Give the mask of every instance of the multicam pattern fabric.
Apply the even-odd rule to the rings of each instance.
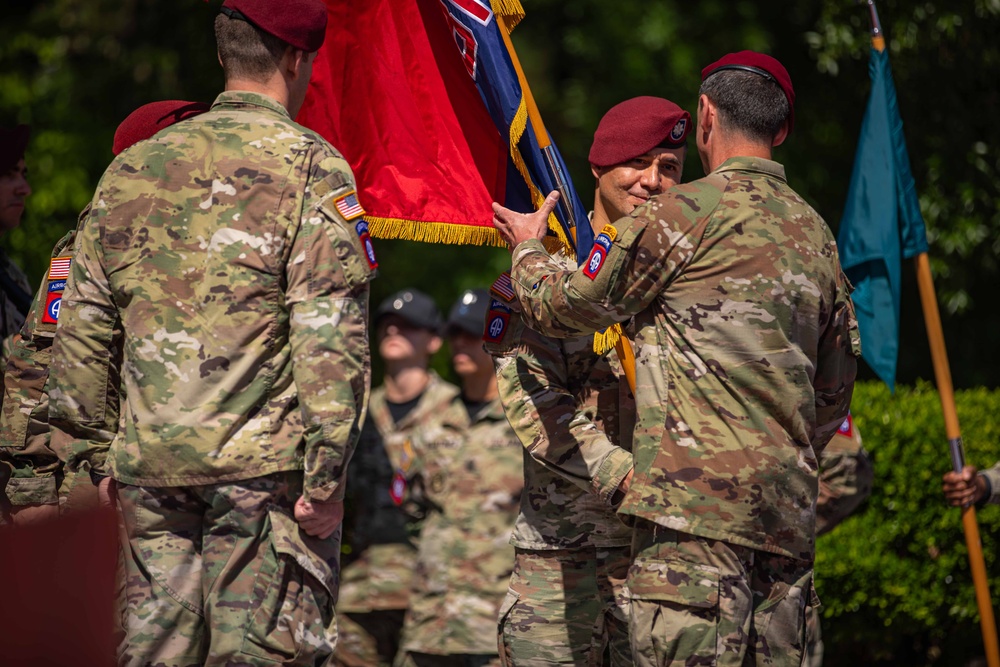
[[[0,290],[0,368],[4,368],[13,342],[12,338],[21,328],[25,320],[24,314],[4,290]],[[32,288],[29,280],[22,270],[15,264],[10,259],[4,251],[0,248],[0,270],[11,283],[22,290],[24,294],[30,295]]]
[[[124,483],[142,486],[186,486],[252,478],[283,470],[304,469],[307,500],[342,500],[347,466],[363,422],[370,372],[367,332],[368,284],[372,276],[357,229],[332,206],[333,198],[355,190],[349,164],[318,135],[292,122],[284,108],[268,97],[247,92],[224,92],[207,113],[178,123],[121,153],[102,177],[79,236],[53,349],[49,422],[71,438],[60,455],[74,468],[85,460]],[[108,408],[107,382],[113,363],[114,333],[119,318],[124,332],[122,386],[128,398],[123,435],[110,442],[93,425],[104,423]]]
[[[618,381],[622,371],[614,351],[601,356],[593,353],[591,336],[562,339],[547,338],[526,327],[516,309],[510,309],[508,323],[501,340],[486,343],[486,348],[494,357],[500,394],[507,417],[524,448],[525,485],[512,543],[522,549],[565,549],[594,546],[622,546],[630,544],[630,531],[615,515],[610,499],[632,466],[631,433],[635,404],[626,385]],[[556,259],[569,267],[569,259],[559,254]],[[494,309],[506,308],[501,302],[494,300]]]
[[[497,655],[496,635],[498,612],[506,594],[514,560],[514,549],[509,543],[523,487],[522,448],[509,426],[498,398],[480,410],[462,440],[451,447],[434,446],[424,455],[428,498],[434,509],[425,522],[420,541],[418,566],[406,621],[400,659],[405,659],[405,652],[445,655]]]
[[[989,480],[991,487],[991,494],[987,500],[988,503],[993,504],[1000,504],[1000,462],[989,469],[980,472]]]
[[[629,547],[579,547],[565,550],[526,550],[518,548],[509,591],[500,612],[498,642],[506,667],[542,665],[563,665],[627,667],[632,665],[628,625],[629,600],[625,582],[631,560]]]
[[[159,665],[167,667],[242,665],[262,667],[277,664],[318,665],[329,659],[338,637],[334,610],[339,574],[340,530],[323,541],[306,535],[292,518],[293,505],[302,492],[302,473],[293,470],[239,482],[181,488],[120,486],[118,492],[125,558],[125,599],[123,621],[126,637],[118,664],[128,667]],[[222,585],[210,585],[206,582],[226,582]]]
[[[758,158],[732,158],[703,179],[668,190],[613,224],[602,263],[572,272],[561,271],[536,240],[523,243],[514,250],[512,275],[527,324],[544,334],[565,338],[595,331],[634,316],[637,377],[637,420],[633,450],[636,474],[619,512],[645,518],[676,530],[806,560],[813,559],[817,456],[847,415],[860,347],[849,285],[840,268],[835,241],[821,217],[787,185],[781,164]]]
[[[874,479],[874,473],[871,462],[862,444],[861,434],[850,417],[819,455],[819,493],[817,501],[816,531],[818,536],[830,531],[850,515],[871,495]]]

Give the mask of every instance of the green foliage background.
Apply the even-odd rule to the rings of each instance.
[[[586,155],[598,120],[611,105],[634,95],[663,95],[694,112],[701,67],[728,52],[747,48],[770,52],[787,64],[797,91],[795,132],[775,156],[787,166],[790,181],[837,229],[868,91],[868,12],[851,0],[755,2],[748,0],[614,0],[521,0],[528,14],[513,37],[551,135],[556,139],[585,201],[592,195]],[[73,224],[111,158],[110,148],[115,126],[138,105],[161,99],[212,100],[223,85],[210,27],[220,1],[158,2],[154,0],[38,0],[6,4],[0,28],[0,124],[31,123],[34,135],[27,155],[34,189],[22,227],[0,241],[33,277],[42,275],[51,245]],[[902,386],[894,398],[878,384],[861,384],[854,404],[858,422],[876,462],[877,490],[863,511],[819,542],[819,563],[829,664],[962,664],[980,645],[958,513],[942,506],[938,481],[948,464],[936,395],[918,380],[933,377],[914,279],[906,271],[899,377]],[[1000,0],[886,0],[879,2],[922,209],[928,225],[932,262],[957,387],[997,387],[1000,371],[995,292],[1000,276],[1000,26]],[[407,284],[426,290],[446,309],[463,288],[487,284],[510,261],[502,250],[378,241],[382,272],[372,291],[375,302]],[[998,393],[979,388],[959,393],[959,407],[972,462],[982,466],[998,459]],[[1000,595],[996,551],[1000,508],[980,513],[994,596]],[[693,150],[686,163],[685,181],[703,175]]]
[[[938,393],[928,383],[899,388],[894,397],[880,381],[857,384],[851,410],[875,466],[874,493],[859,511],[817,542],[817,589],[823,605],[823,630],[827,665],[963,665],[982,652],[982,641],[960,511],[944,505],[940,488],[941,475],[950,467]],[[979,388],[957,392],[956,403],[970,464],[986,468],[1000,460],[1000,392]],[[1000,589],[1000,506],[988,506],[977,513],[994,606]]]

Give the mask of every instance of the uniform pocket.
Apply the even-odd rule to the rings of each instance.
[[[498,631],[497,636],[500,661],[502,667],[513,667],[514,663],[511,654],[511,614],[513,609],[519,598],[519,593],[509,588],[498,613]]]
[[[251,603],[251,617],[244,636],[243,649],[245,653],[287,665],[310,665],[322,663],[332,653],[337,641],[337,628],[334,607],[338,585],[338,570],[339,534],[322,541],[303,534],[294,519],[282,511],[273,508],[269,510],[270,541],[262,547],[267,550],[255,583]]]
[[[627,581],[630,599],[630,632],[633,654],[656,664],[691,664],[714,664],[717,656],[720,586],[720,574],[717,568],[682,561],[639,557],[631,566]]]

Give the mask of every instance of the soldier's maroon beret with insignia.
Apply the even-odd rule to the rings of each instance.
[[[22,124],[12,128],[0,128],[0,175],[14,168],[23,157],[30,138],[30,129],[28,125]]]
[[[116,129],[113,142],[113,154],[117,155],[137,142],[150,138],[163,129],[180,121],[203,113],[209,109],[210,105],[206,103],[175,100],[167,100],[147,104],[140,107],[131,113]]]
[[[791,131],[794,121],[794,108],[795,94],[791,79],[785,67],[776,59],[768,55],[748,50],[728,54],[717,61],[709,65],[702,70],[702,82],[716,72],[728,70],[739,70],[752,72],[776,82],[783,91],[789,104],[789,131]]]
[[[589,162],[596,167],[612,166],[642,155],[656,147],[679,148],[686,145],[686,138],[692,128],[690,114],[671,101],[661,98],[649,96],[640,96],[621,102],[610,109],[599,122],[589,154]]]
[[[318,50],[324,42],[328,17],[325,3],[321,0],[226,0],[219,11],[233,19],[243,20],[301,50],[310,53]]]

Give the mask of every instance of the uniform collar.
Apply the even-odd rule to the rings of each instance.
[[[723,173],[731,171],[753,172],[763,174],[787,182],[784,167],[780,163],[762,158],[756,157],[750,157],[738,156],[730,158],[717,168],[714,173]]]
[[[239,108],[252,107],[261,107],[279,114],[290,119],[288,112],[277,100],[262,94],[246,91],[225,91],[218,95],[212,106],[213,110],[219,107]]]

